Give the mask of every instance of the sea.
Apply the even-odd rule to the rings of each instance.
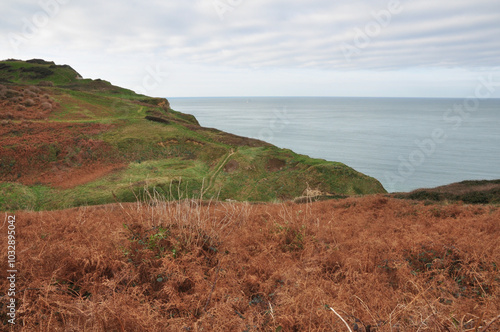
[[[485,180],[500,179],[500,99],[374,98],[334,97],[203,97],[195,98],[169,98],[172,109],[194,115],[202,126],[215,128],[238,135],[260,139],[282,148],[290,149],[297,153],[331,161],[338,161],[379,180],[388,192],[408,192],[418,188],[430,188],[466,180]]]

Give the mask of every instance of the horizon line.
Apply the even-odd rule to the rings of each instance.
[[[240,95],[238,96],[176,96],[164,97],[167,98],[229,98],[370,98],[405,99],[466,99],[470,97],[437,97],[415,96],[322,96],[308,95],[298,96],[276,95]],[[488,98],[478,98],[484,100],[489,100],[500,99],[500,97],[492,97]]]

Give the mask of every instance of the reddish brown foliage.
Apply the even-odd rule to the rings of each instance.
[[[490,206],[430,205],[375,196],[307,204],[279,204],[259,205],[214,203],[207,206],[195,201],[172,203],[156,200],[148,204],[115,205],[38,213],[18,212],[16,225],[18,252],[18,325],[29,331],[274,331],[281,325],[283,331],[346,331],[345,326],[329,308],[334,308],[353,329],[377,331],[448,331],[482,330],[500,311],[500,281],[498,269],[500,262],[500,209]],[[0,261],[5,272],[6,251],[2,250]],[[500,329],[498,320],[491,325],[489,331]],[[7,288],[5,277],[1,282],[0,289]]]
[[[110,125],[95,124],[65,123],[49,122],[45,123],[24,121],[20,123],[9,122],[1,125],[0,130],[1,143],[0,150],[0,181],[15,181],[25,184],[43,183],[63,187],[69,187],[90,181],[120,166],[113,157],[113,148],[108,144],[90,137],[110,128]],[[74,176],[78,176],[76,182]]]
[[[0,86],[0,119],[15,120],[37,120],[46,119],[52,111],[59,109],[60,105],[47,94],[47,92],[43,91],[39,88],[34,86],[29,87],[15,86]]]

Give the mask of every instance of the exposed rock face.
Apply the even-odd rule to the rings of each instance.
[[[162,107],[164,110],[168,110],[170,109],[170,105],[169,101],[165,98],[148,98],[146,99],[140,100],[141,102],[153,105]]]

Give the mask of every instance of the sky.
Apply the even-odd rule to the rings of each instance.
[[[70,65],[85,78],[104,79],[116,85],[152,96],[172,97],[215,96],[349,96],[384,97],[442,97],[465,98],[477,95],[478,86],[482,87],[481,97],[500,98],[500,0],[360,0],[356,1],[326,0],[196,0],[183,1],[163,0],[85,0],[15,0],[0,3],[0,59],[12,58],[25,60],[39,58]]]

